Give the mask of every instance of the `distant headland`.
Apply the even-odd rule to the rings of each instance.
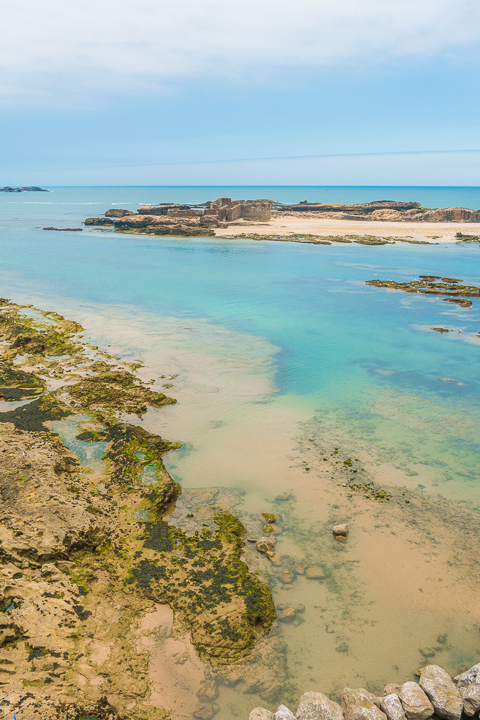
[[[35,186],[14,187],[6,186],[2,187],[4,188],[0,188],[0,192],[5,192],[9,193],[16,192],[49,192],[48,190]]]

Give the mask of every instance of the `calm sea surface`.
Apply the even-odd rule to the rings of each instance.
[[[419,519],[391,517],[368,504],[334,495],[343,491],[337,476],[323,473],[322,452],[329,456],[337,446],[340,458],[359,458],[366,477],[384,486],[405,487],[430,499],[438,495],[456,512],[478,506],[480,483],[480,311],[477,301],[467,310],[431,298],[381,290],[364,285],[369,278],[408,280],[426,274],[455,277],[476,285],[480,282],[479,245],[319,246],[234,240],[156,238],[122,235],[96,229],[75,233],[45,232],[43,226],[73,227],[111,207],[137,208],[140,203],[198,201],[224,196],[283,201],[360,202],[384,199],[419,201],[427,207],[458,206],[480,208],[480,188],[350,188],[346,187],[178,188],[52,188],[50,193],[0,194],[0,295],[58,310],[83,323],[90,337],[127,356],[142,358],[151,377],[177,375],[169,392],[179,400],[176,406],[147,414],[146,426],[186,445],[169,459],[170,469],[187,493],[214,487],[224,489],[252,535],[259,534],[258,513],[265,510],[281,511],[285,526],[277,547],[285,557],[283,569],[299,563],[324,565],[330,584],[298,578],[289,588],[277,581],[280,570],[265,564],[258,567],[270,580],[276,603],[305,606],[298,623],[274,630],[285,657],[291,698],[311,689],[336,693],[342,684],[355,686],[407,679],[431,651],[453,673],[460,664],[480,661],[479,612],[458,609],[467,598],[469,582],[447,577],[453,562],[441,543],[443,533],[433,515],[425,540],[416,535]],[[220,689],[221,718],[246,717],[254,704],[270,701],[247,684]],[[349,520],[353,533],[339,553],[330,536],[330,522]],[[289,492],[293,500],[282,506],[276,495]],[[431,329],[440,325],[453,331],[443,335]]]

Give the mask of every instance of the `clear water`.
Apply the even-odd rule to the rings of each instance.
[[[478,245],[317,246],[208,239],[177,239],[119,235],[96,229],[71,234],[42,231],[43,225],[78,227],[83,219],[115,206],[135,209],[139,203],[207,200],[218,196],[347,202],[383,199],[419,200],[423,205],[480,207],[479,188],[56,188],[48,195],[0,195],[1,295],[59,311],[83,323],[89,337],[114,353],[145,361],[144,375],[178,399],[177,405],[148,413],[144,425],[186,445],[168,458],[169,468],[188,493],[214,487],[240,492],[233,506],[253,537],[262,532],[257,513],[270,509],[283,515],[277,546],[284,565],[276,569],[247,548],[249,561],[269,578],[276,603],[306,606],[297,623],[277,626],[272,636],[287,658],[283,699],[290,701],[309,688],[334,693],[345,684],[381,687],[382,682],[404,680],[434,651],[438,662],[454,672],[459,665],[480,659],[480,615],[474,592],[478,579],[469,524],[479,500],[480,402],[480,314],[477,302],[467,310],[434,299],[365,287],[364,281],[372,278],[411,279],[421,274],[449,275],[477,285],[480,281]],[[335,446],[341,458],[359,458],[364,477],[387,486],[422,491],[405,512],[396,504],[376,504],[360,495],[348,499],[339,469],[326,472],[322,452],[329,458]],[[264,689],[245,695],[254,685],[246,676],[237,688],[223,686],[218,701],[222,718],[244,717],[256,703],[275,703]],[[327,581],[309,581],[299,575],[291,586],[280,583],[279,573],[299,563],[324,565]],[[353,531],[342,546],[331,537],[331,524],[348,519]],[[454,331],[443,335],[430,329],[441,325]],[[274,500],[283,491],[294,498],[288,501]],[[447,633],[445,644],[436,640]]]

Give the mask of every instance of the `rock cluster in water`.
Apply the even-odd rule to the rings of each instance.
[[[377,287],[399,290],[410,293],[418,293],[428,295],[443,296],[442,300],[457,304],[463,307],[472,307],[472,301],[468,298],[480,298],[480,288],[473,285],[462,285],[463,280],[433,275],[421,275],[418,280],[403,282],[376,279],[366,281],[366,285]]]
[[[480,709],[480,663],[452,679],[448,673],[438,665],[428,665],[422,668],[416,673],[419,677],[418,682],[408,681],[402,684],[393,683],[386,685],[382,696],[377,696],[362,688],[358,689],[344,688],[341,700],[341,705],[329,699],[326,695],[316,692],[307,692],[301,697],[295,714],[284,705],[280,705],[274,713],[262,708],[256,708],[250,713],[249,720],[427,720],[433,716],[447,720],[459,720],[463,715],[471,717],[477,714]]]
[[[460,207],[430,209],[422,207],[419,202],[399,202],[386,200],[367,203],[345,205],[339,204],[310,203],[306,201],[295,205],[277,204],[273,205],[275,210],[287,213],[301,213],[313,217],[321,216],[329,219],[368,220],[399,222],[480,222],[480,210],[474,210]]]
[[[35,186],[13,187],[7,186],[2,187],[4,188],[0,188],[0,192],[48,192],[48,190]]]
[[[223,222],[230,222],[242,218],[250,220],[268,220],[271,216],[272,201],[266,200],[233,200],[229,198],[220,198],[215,201],[209,201],[200,205],[167,203],[157,205],[140,207],[137,212],[119,208],[107,210],[104,217],[85,219],[85,225],[103,226],[114,225],[116,230],[130,232],[139,232],[157,235],[173,235],[189,237],[208,236],[214,236],[213,228],[221,226]]]

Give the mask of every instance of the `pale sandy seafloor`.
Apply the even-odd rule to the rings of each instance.
[[[269,222],[241,222],[229,223],[228,227],[215,229],[215,236],[226,237],[233,235],[254,233],[260,235],[278,234],[283,235],[304,233],[321,236],[336,235],[340,236],[351,234],[363,236],[370,235],[381,237],[388,237],[409,238],[431,243],[446,242],[457,242],[456,233],[461,233],[467,235],[480,235],[480,223],[453,223],[447,222],[435,223],[343,220],[321,218],[303,217],[301,213],[292,213],[291,215],[278,217],[273,216]]]
[[[413,456],[409,466],[386,457],[376,447],[328,414],[318,416],[318,407],[301,397],[275,394],[274,378],[276,347],[260,338],[229,332],[203,319],[155,318],[129,308],[74,304],[59,299],[54,309],[84,324],[87,340],[125,358],[143,360],[142,377],[179,400],[175,406],[147,412],[143,426],[169,439],[186,443],[184,449],[167,456],[167,467],[185,490],[170,521],[180,523],[188,510],[214,501],[229,506],[247,527],[249,537],[259,537],[262,525],[257,514],[270,510],[282,515],[276,549],[282,556],[282,566],[274,566],[247,544],[246,560],[269,579],[276,605],[306,606],[292,625],[276,624],[269,638],[258,644],[265,659],[223,675],[216,701],[221,719],[246,718],[256,704],[273,709],[280,700],[293,705],[303,691],[316,690],[337,696],[345,685],[380,690],[386,682],[404,681],[430,659],[454,674],[460,667],[480,660],[480,608],[477,597],[480,574],[477,531],[480,514],[459,501],[435,499],[438,489],[435,471]],[[208,669],[198,660],[187,637],[171,636],[172,613],[161,605],[143,621],[147,630],[159,630],[151,645],[152,703],[170,709],[174,720],[190,719],[200,704],[196,694]],[[386,487],[394,497],[387,503],[346,488],[345,459],[352,459],[360,477]],[[378,398],[379,418],[395,414],[395,423],[410,433],[414,407],[394,396]],[[324,566],[326,577],[321,582],[298,575],[292,584],[283,585],[278,576],[299,564]],[[349,522],[350,534],[345,544],[334,539],[330,529],[337,522]],[[275,500],[282,492],[290,496],[289,500]],[[30,299],[42,308],[46,299]],[[395,486],[409,489],[395,494]],[[440,487],[445,498],[450,488]]]

